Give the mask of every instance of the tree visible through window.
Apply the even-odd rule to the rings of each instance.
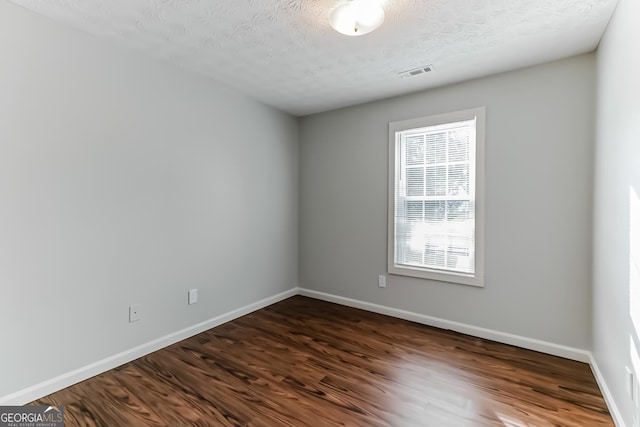
[[[390,124],[392,180],[389,187],[392,191],[390,214],[393,224],[390,224],[390,272],[471,284],[481,285],[481,267],[478,262],[478,179],[478,119],[484,120],[484,109],[479,109],[405,122],[398,122]]]

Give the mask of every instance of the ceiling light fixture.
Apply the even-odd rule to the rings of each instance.
[[[385,16],[384,11],[380,5],[375,1],[369,0],[352,0],[338,6],[330,13],[329,20],[332,27],[337,31],[345,35],[352,36],[357,36],[366,34],[371,32],[378,28],[383,23]]]

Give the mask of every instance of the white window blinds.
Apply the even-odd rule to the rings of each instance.
[[[418,268],[465,275],[475,275],[476,198],[476,119],[405,130],[396,132],[394,223],[394,266],[399,267]]]

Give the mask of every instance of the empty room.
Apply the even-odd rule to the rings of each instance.
[[[455,426],[640,426],[640,48],[640,0],[0,0],[0,426]]]

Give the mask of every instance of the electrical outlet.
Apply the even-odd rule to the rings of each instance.
[[[381,288],[386,288],[386,276],[384,275],[379,275],[378,280],[378,286]]]
[[[188,291],[188,304],[190,305],[194,304],[198,302],[198,289],[192,289]]]
[[[141,317],[140,318],[141,312],[140,314],[141,309],[141,305],[139,304],[134,304],[129,307],[129,323],[139,321]]]

